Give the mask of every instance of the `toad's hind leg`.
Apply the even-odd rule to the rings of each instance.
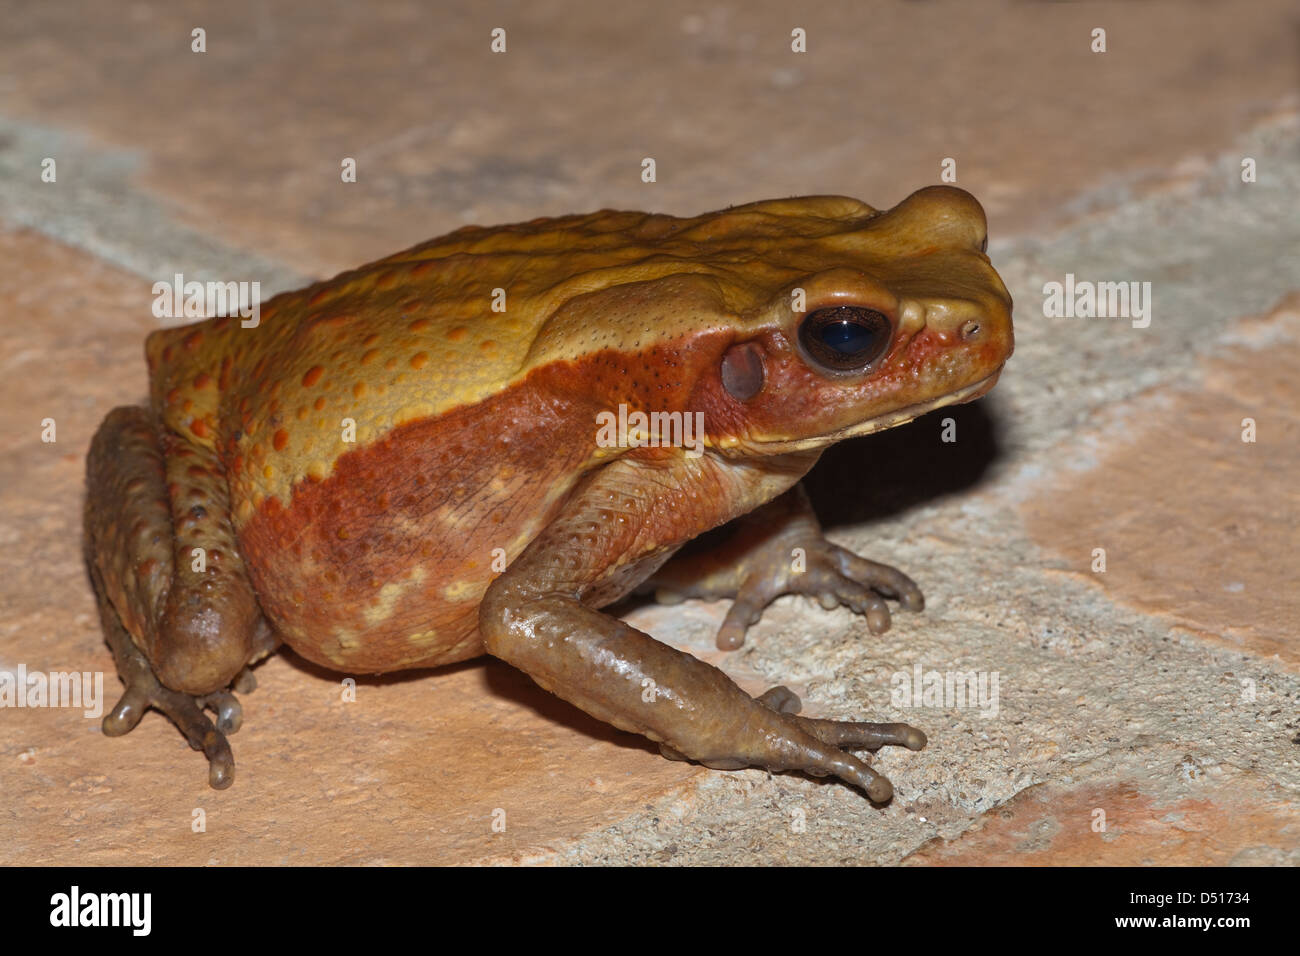
[[[230,523],[228,488],[213,452],[160,431],[148,409],[122,406],[109,414],[94,437],[88,457],[84,544],[105,634],[126,691],[104,718],[103,732],[114,737],[131,731],[150,705],[164,712],[210,761],[209,783],[219,789],[233,782],[233,758],[225,735],[239,729],[240,705],[228,688],[252,689],[246,665],[274,649],[276,639],[261,614],[238,553]],[[205,707],[217,713],[216,725],[204,713]]]

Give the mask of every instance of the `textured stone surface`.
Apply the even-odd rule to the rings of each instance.
[[[933,840],[907,859],[910,865],[1199,866],[1203,865],[1300,865],[1300,829],[1297,825],[1293,794],[1274,787],[1252,775],[1225,773],[1222,767],[1169,753],[1148,755],[1149,765],[1085,782],[1070,780],[1031,787],[983,817],[977,829],[952,842]]]
[[[1256,344],[1254,348],[1231,347],[1206,362],[1195,388],[1156,388],[1134,398],[1135,413],[1127,424],[1105,415],[1094,439],[1104,452],[1095,469],[1068,473],[1025,503],[1030,535],[1060,557],[1059,570],[1095,580],[1112,598],[1161,616],[1203,638],[1262,657],[1274,656],[1294,669],[1300,662],[1295,630],[1300,618],[1300,594],[1285,582],[1297,569],[1300,489],[1294,478],[1300,444],[1300,407],[1296,403],[1296,370],[1300,365],[1300,295],[1295,295],[1266,316],[1238,318],[1232,337]],[[1093,548],[1105,548],[1108,568],[1095,575],[1090,571]],[[1252,421],[1255,427],[1254,441],[1244,440]]]
[[[737,654],[711,650],[726,603],[637,608],[630,621],[725,668],[751,690],[788,682],[814,714],[910,720],[931,735],[927,750],[880,755],[899,797],[881,810],[840,784],[753,771],[724,774],[663,760],[648,743],[593,721],[498,663],[360,681],[355,703],[344,703],[339,677],[282,654],[262,666],[235,738],[236,786],[211,792],[202,760],[158,714],[118,741],[73,709],[0,710],[0,863],[531,863],[1296,864],[1300,824],[1300,684],[1295,585],[1300,236],[1293,13],[1288,4],[1106,6],[1109,54],[1086,53],[1095,8],[1054,4],[991,7],[965,4],[829,5],[795,18],[778,5],[663,5],[611,14],[598,4],[465,5],[437,15],[392,1],[318,18],[309,6],[40,4],[9,15],[0,42],[0,434],[0,669],[103,671],[110,703],[119,689],[79,556],[82,462],[91,433],[109,407],[142,399],[151,282],[171,274],[261,280],[267,294],[459,226],[616,205],[688,213],[772,195],[842,191],[884,206],[935,178],[946,155],[992,214],[994,259],[1016,299],[1017,353],[991,397],[834,451],[811,483],[834,540],[911,572],[927,592],[927,609],[874,638],[854,616],[789,597],[776,603]],[[1146,330],[1121,320],[1045,318],[1042,285],[1064,278],[1151,281],[1155,315]],[[892,694],[916,669],[998,674],[997,708],[908,702]],[[488,30],[509,29],[509,55],[487,53]],[[359,158],[360,182],[339,184],[339,158]],[[809,55],[788,53],[791,27],[809,29]],[[206,58],[187,52],[192,26],[208,28]],[[58,158],[58,185],[38,182],[42,157]],[[641,157],[658,159],[659,183],[639,184]],[[1240,183],[1242,156],[1258,161],[1259,182]],[[57,420],[57,443],[39,440],[43,418]],[[1244,417],[1258,422],[1257,442],[1240,441]],[[1096,547],[1106,548],[1106,573],[1090,570]],[[959,441],[939,441],[948,414]]]

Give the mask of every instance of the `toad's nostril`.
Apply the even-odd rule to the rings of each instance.
[[[978,338],[982,330],[980,322],[973,320],[969,320],[960,327],[959,334],[962,340],[967,342],[972,341]]]

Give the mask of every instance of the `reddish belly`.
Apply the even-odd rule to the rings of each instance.
[[[467,412],[401,426],[373,445],[341,456],[328,479],[298,481],[288,508],[270,498],[238,531],[249,573],[266,616],[287,643],[306,658],[333,669],[369,673],[450,663],[483,653],[476,626],[479,599],[500,568],[493,569],[494,558],[514,559],[561,505],[588,453],[594,429],[591,416],[566,414],[564,408],[517,407],[526,397],[508,392]]]

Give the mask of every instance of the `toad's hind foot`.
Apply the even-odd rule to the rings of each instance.
[[[134,729],[147,709],[152,706],[162,712],[177,725],[193,749],[203,751],[209,762],[209,785],[216,789],[228,788],[234,781],[234,759],[226,734],[236,732],[243,721],[239,701],[227,690],[197,697],[170,689],[159,683],[149,663],[111,612],[106,617],[104,630],[126,688],[120,699],[104,716],[101,726],[105,735],[114,737],[124,735]],[[217,715],[216,725],[204,712],[205,707]]]
[[[153,706],[175,722],[191,745],[208,756],[210,785],[222,789],[233,783],[233,760],[226,736],[238,729],[242,719],[239,703],[230,691],[252,689],[248,665],[273,651],[279,639],[263,617],[249,582],[230,519],[229,489],[215,452],[164,429],[145,408],[123,407],[111,411],[94,436],[87,459],[85,553],[106,640],[112,650],[126,691],[102,722],[105,734],[118,737],[136,727],[146,710]]]

